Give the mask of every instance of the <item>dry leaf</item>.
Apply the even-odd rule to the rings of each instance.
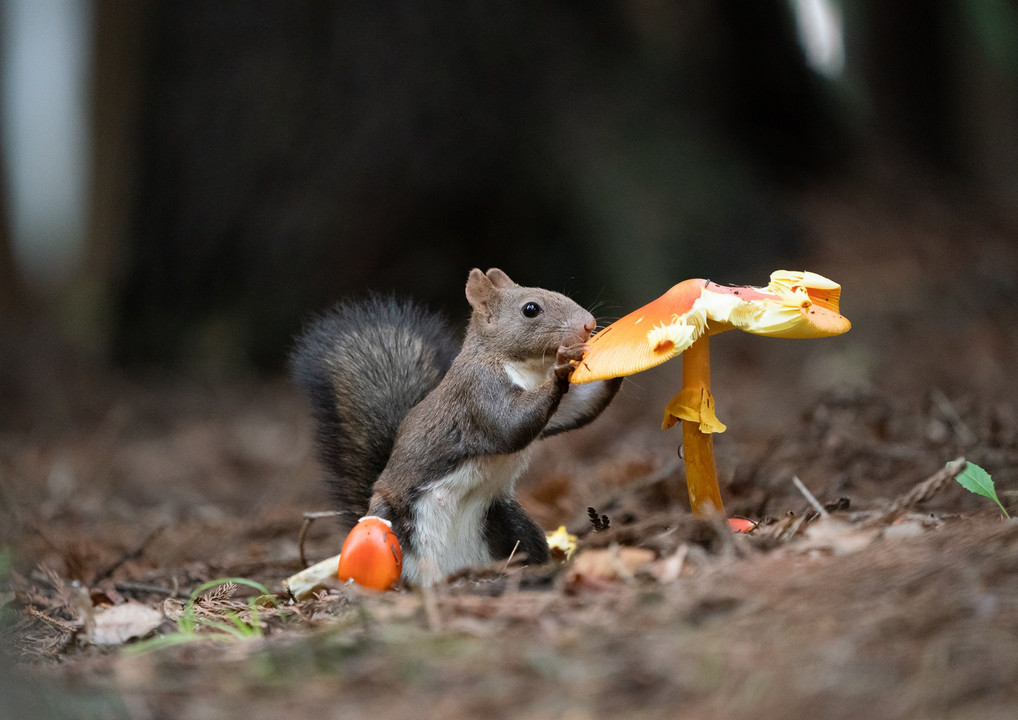
[[[879,535],[879,530],[871,527],[861,527],[833,517],[818,518],[818,519],[807,526],[803,539],[793,547],[800,551],[818,551],[835,555],[845,555],[852,554],[868,546]]]
[[[650,565],[648,569],[651,575],[660,583],[669,583],[674,581],[680,577],[689,551],[689,546],[683,543],[673,554],[655,561]]]
[[[654,552],[648,549],[620,546],[613,546],[605,549],[587,550],[578,555],[570,568],[570,576],[574,579],[580,576],[593,579],[607,580],[626,579],[631,578],[635,572],[650,564],[656,557]]]
[[[131,639],[144,637],[156,629],[164,620],[164,615],[160,611],[137,602],[128,602],[94,612],[94,623],[89,636],[90,641],[98,645],[112,645],[124,643]]]
[[[896,522],[883,529],[882,537],[889,539],[898,539],[911,538],[922,534],[927,531],[923,524],[920,520],[912,519],[904,519]]]

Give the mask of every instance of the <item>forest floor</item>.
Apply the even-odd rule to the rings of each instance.
[[[679,374],[679,361],[629,380],[616,403],[592,426],[542,444],[520,489],[523,502],[549,531],[562,524],[579,537],[579,553],[568,562],[530,568],[514,563],[461,574],[430,591],[404,590],[379,595],[336,584],[311,599],[288,603],[280,582],[301,568],[298,540],[303,512],[329,508],[313,457],[305,408],[285,381],[248,378],[219,382],[174,376],[129,376],[73,361],[29,343],[4,371],[30,401],[12,406],[0,443],[0,718],[420,717],[703,718],[1013,718],[1018,704],[1018,522],[955,482],[944,466],[960,456],[989,470],[1007,510],[1018,514],[1018,387],[1011,372],[1018,334],[1005,323],[1018,305],[1018,251],[1007,233],[922,203],[903,207],[870,198],[832,199],[832,193],[799,204],[812,241],[802,265],[843,283],[842,311],[855,325],[844,338],[800,343],[724,335],[712,344],[718,413],[729,429],[715,440],[728,512],[761,523],[744,537],[689,514],[676,432],[657,429]],[[343,538],[323,519],[308,532],[306,552],[312,561],[337,553]],[[190,608],[185,603],[200,584],[228,577],[245,581],[207,589]],[[610,519],[607,530],[593,527],[587,507]],[[245,582],[261,584],[277,595],[271,602]]]

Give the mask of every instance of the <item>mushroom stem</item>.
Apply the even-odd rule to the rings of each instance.
[[[687,486],[692,512],[698,515],[706,516],[725,512],[718,483],[715,463],[712,433],[701,432],[699,421],[682,420],[682,427]],[[703,390],[710,392],[709,334],[703,333],[682,355],[682,382],[684,391],[694,390],[698,397]]]

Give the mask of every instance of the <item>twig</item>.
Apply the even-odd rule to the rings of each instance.
[[[816,512],[823,518],[827,518],[829,514],[797,476],[792,476],[792,482],[800,492],[807,500]]]
[[[327,517],[337,517],[348,513],[350,511],[320,511],[316,512],[304,512],[301,528],[299,534],[299,556],[302,567],[306,569],[310,565],[306,558],[305,549],[305,543],[308,531],[314,520]]]
[[[51,625],[66,633],[76,633],[81,627],[81,623],[79,622],[65,620],[51,616],[33,606],[29,605],[24,608],[23,612],[30,617],[34,617]]]
[[[513,559],[520,544],[520,540],[517,540],[502,569],[502,574],[505,574],[510,564]]]
[[[165,529],[165,525],[160,525],[155,528],[132,550],[124,554],[116,561],[103,571],[96,575],[92,582],[93,585],[103,580],[107,579],[119,568],[126,562],[136,559],[142,555],[153,540]]]
[[[178,588],[168,588],[157,585],[133,582],[118,582],[113,584],[117,591],[123,593],[145,593],[165,595],[170,597],[187,598],[188,594],[180,592]]]
[[[784,540],[795,537],[806,518],[805,514],[799,516],[787,527],[782,530],[778,536],[778,540]]]
[[[943,468],[915,486],[908,492],[901,496],[883,513],[869,523],[886,522],[893,520],[916,505],[929,499],[938,493],[960,474],[968,462],[964,457],[960,457],[949,463]]]

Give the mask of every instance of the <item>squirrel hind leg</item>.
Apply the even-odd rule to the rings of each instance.
[[[496,559],[505,559],[513,555],[525,554],[530,564],[538,565],[549,561],[550,555],[545,534],[515,499],[511,497],[504,497],[493,502],[488,509],[485,522],[485,538],[492,556]]]

